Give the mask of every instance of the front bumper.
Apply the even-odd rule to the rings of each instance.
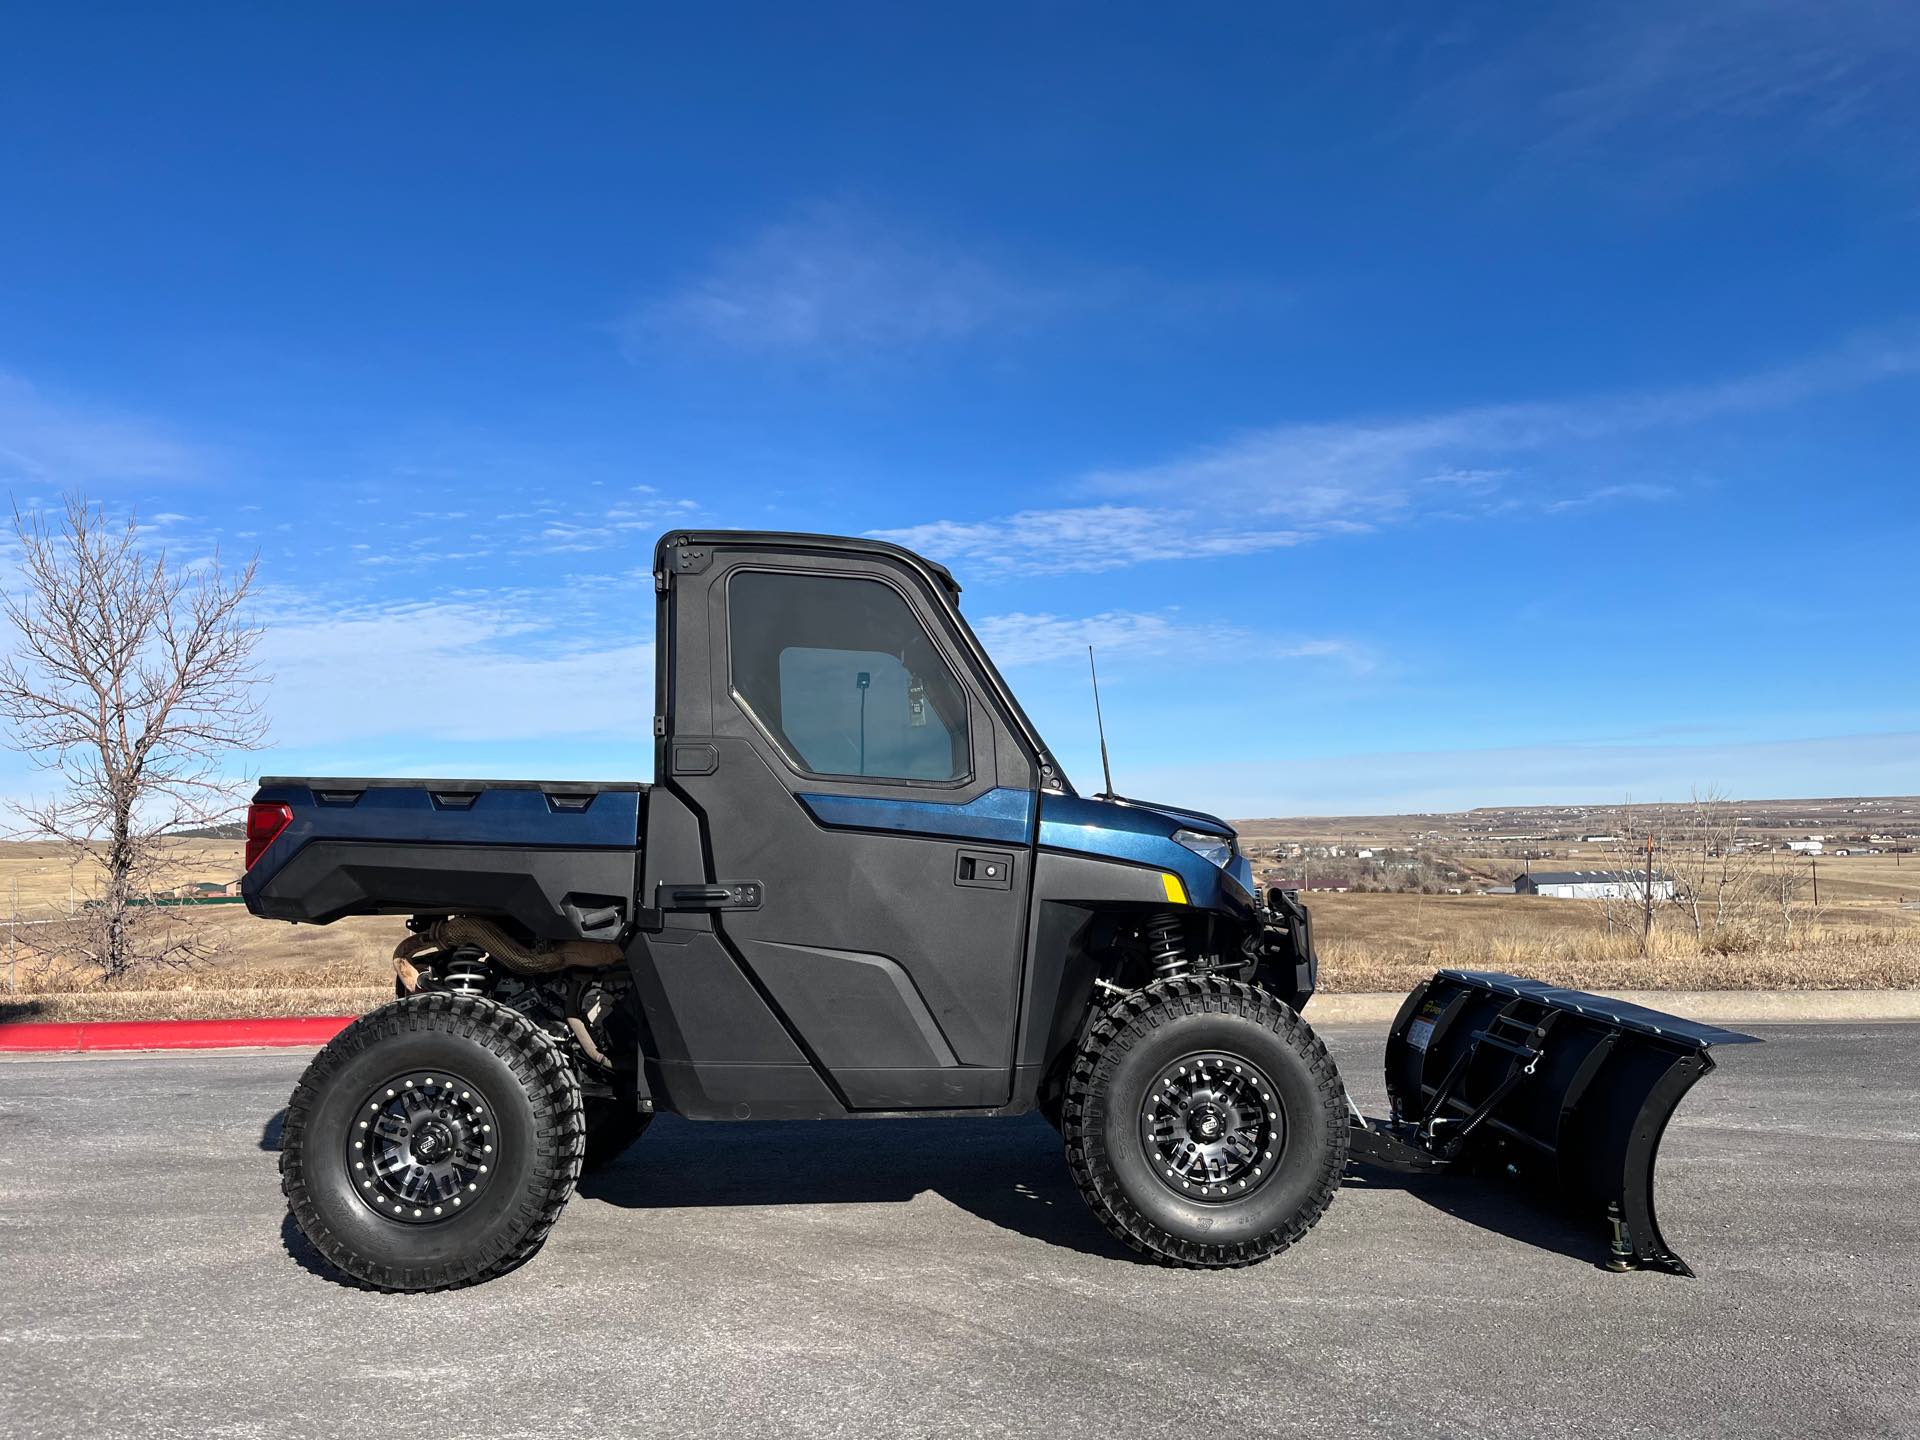
[[[1291,1002],[1296,1010],[1303,1008],[1317,988],[1317,955],[1313,942],[1311,912],[1294,890],[1273,889],[1255,902],[1259,925],[1254,941],[1261,965],[1282,985],[1290,974],[1294,994]]]

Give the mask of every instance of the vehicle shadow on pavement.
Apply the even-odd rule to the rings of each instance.
[[[363,1288],[329,1265],[298,1227],[293,1215],[289,1212],[282,1217],[281,1241],[288,1255],[305,1271],[332,1284],[348,1289]]]
[[[904,1204],[927,1191],[998,1227],[1057,1246],[1107,1258],[1140,1259],[1094,1221],[1069,1177],[1058,1134],[1042,1118],[694,1123],[663,1115],[615,1165],[582,1177],[577,1192],[586,1198],[633,1209],[843,1204]]]
[[[1447,1215],[1490,1232],[1548,1252],[1599,1265],[1605,1249],[1597,1235],[1548,1208],[1526,1184],[1487,1174],[1421,1175],[1400,1173],[1355,1162],[1347,1173],[1343,1188],[1380,1191],[1399,1190]]]
[[[580,1177],[578,1196],[636,1210],[834,1204],[905,1204],[927,1191],[1004,1230],[1093,1256],[1152,1263],[1107,1235],[1090,1214],[1068,1175],[1058,1134],[1038,1116],[1023,1119],[696,1123],[661,1115],[631,1149],[610,1167]],[[1597,1237],[1543,1206],[1526,1186],[1494,1176],[1410,1176],[1356,1163],[1344,1179],[1346,1189],[1399,1190],[1455,1219],[1551,1253],[1597,1264],[1601,1256]],[[353,1287],[326,1264],[289,1215],[283,1220],[282,1241],[290,1257],[314,1275]],[[258,1146],[265,1151],[280,1151],[285,1109],[265,1121]]]

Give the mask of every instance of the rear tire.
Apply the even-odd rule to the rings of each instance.
[[[1070,1069],[1061,1127],[1072,1177],[1095,1216],[1114,1237],[1161,1264],[1197,1268],[1250,1266],[1284,1250],[1315,1224],[1335,1196],[1345,1168],[1349,1141],[1346,1096],[1333,1061],[1305,1021],[1269,992],[1237,981],[1196,977],[1159,982],[1120,1000],[1097,1020]]]
[[[401,999],[355,1021],[314,1058],[289,1101],[281,1158],[282,1186],[295,1222],[317,1251],[344,1276],[373,1289],[428,1292],[476,1283],[512,1270],[539,1250],[573,1189],[584,1152],[584,1114],[577,1077],[561,1046],[524,1016],[483,997],[436,993]]]

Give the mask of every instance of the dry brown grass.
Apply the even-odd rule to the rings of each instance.
[[[146,970],[128,987],[108,988],[84,973],[68,968],[18,965],[9,989],[0,955],[0,1019],[228,1018],[232,1017],[361,1013],[392,996],[391,951],[405,932],[399,919],[349,919],[327,927],[293,926],[256,919],[239,906],[199,907],[185,914],[218,948],[212,960],[189,968]]]
[[[1698,943],[1674,911],[1665,912],[1645,954],[1636,930],[1607,931],[1599,904],[1517,896],[1311,895],[1324,989],[1334,992],[1403,990],[1440,968],[1490,969],[1585,989],[1920,989],[1920,916],[1883,908],[1869,915],[1841,909],[1801,926],[1790,943],[1759,941],[1728,954]]]
[[[1763,944],[1727,955],[1696,946],[1676,911],[1665,913],[1649,954],[1641,954],[1637,933],[1606,933],[1598,904],[1508,896],[1435,896],[1318,893],[1311,895],[1325,991],[1404,991],[1439,968],[1493,969],[1586,989],[1920,989],[1920,915],[1902,911],[1891,895],[1850,895],[1797,933],[1791,946]],[[188,970],[145,973],[134,988],[106,989],[77,974],[20,967],[8,992],[0,959],[0,1019],[196,1018],[360,1013],[391,995],[391,949],[405,931],[398,919],[353,919],[325,927],[293,926],[255,919],[238,906],[192,910],[192,919],[219,948],[214,960]]]
[[[22,916],[65,909],[70,899],[82,899],[92,891],[99,867],[85,861],[76,864],[74,852],[55,842],[0,842],[0,920],[7,915],[16,895]],[[239,841],[179,841],[172,854],[180,882],[199,881],[231,882],[242,872],[243,848]]]
[[[171,1019],[253,1019],[291,1016],[356,1015],[370,1011],[394,997],[391,983],[384,988],[352,987],[238,986],[206,989],[116,990],[101,989],[12,996],[0,994],[0,1021],[58,1022]]]

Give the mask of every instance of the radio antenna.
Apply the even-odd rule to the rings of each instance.
[[[1096,709],[1096,717],[1106,796],[1111,799],[1115,794],[1111,773],[1098,685],[1097,668],[1095,664],[1094,647],[1090,644],[1088,648],[1090,673]]]

